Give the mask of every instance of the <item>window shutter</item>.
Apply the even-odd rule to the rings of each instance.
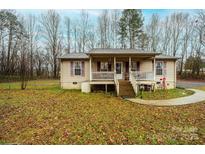
[[[111,71],[112,66],[111,63],[108,63],[108,71]]]
[[[71,76],[73,76],[73,69],[74,71],[73,65],[73,61],[71,61],[71,63],[70,67],[71,65],[70,70]]]
[[[154,73],[154,60],[152,60],[152,70]]]
[[[140,71],[140,62],[138,60],[137,65],[137,71]]]
[[[82,76],[85,76],[85,65],[83,60],[82,62],[82,69],[81,67],[82,71]]]
[[[99,73],[100,69],[100,62],[97,62],[97,70]]]

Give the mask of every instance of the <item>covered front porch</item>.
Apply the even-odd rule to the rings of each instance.
[[[140,56],[142,57],[136,56],[92,56],[90,59],[90,80],[91,82],[104,81],[125,80],[131,80],[132,76],[137,80],[142,81],[151,81],[155,80],[155,58],[150,56],[151,57]]]
[[[115,85],[117,94],[118,96],[121,95],[126,94],[126,96],[134,92],[136,96],[139,90],[139,85],[146,85],[150,87],[154,87],[155,79],[155,56],[145,55],[140,56],[132,55],[128,56],[122,55],[104,55],[102,56],[96,55],[90,57],[90,85],[99,85],[104,84],[106,88],[108,86],[107,85],[111,84]]]

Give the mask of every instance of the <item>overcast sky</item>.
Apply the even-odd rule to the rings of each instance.
[[[145,23],[149,22],[149,20],[152,14],[156,13],[160,15],[162,18],[174,12],[186,12],[192,14],[194,14],[198,11],[196,10],[191,10],[185,9],[181,10],[159,9],[144,9],[142,10],[145,21]],[[57,10],[61,16],[61,17],[68,16],[72,19],[77,18],[78,18],[81,12],[81,10]],[[21,14],[25,14],[23,15],[30,14],[34,14],[38,15],[42,13],[47,10],[16,10]],[[87,10],[89,14],[91,19],[96,20],[98,16],[99,16],[102,11],[103,10]]]

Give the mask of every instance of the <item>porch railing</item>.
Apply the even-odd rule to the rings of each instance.
[[[92,79],[95,80],[114,80],[114,72],[92,72]]]
[[[154,80],[154,73],[152,72],[143,72],[137,71],[133,71],[131,72],[132,76],[136,79],[134,80]]]

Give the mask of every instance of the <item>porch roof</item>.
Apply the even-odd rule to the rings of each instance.
[[[162,59],[173,60],[177,60],[181,58],[179,58],[174,56],[166,55],[158,55],[157,54],[156,59]]]
[[[153,52],[143,51],[138,50],[134,49],[108,49],[110,48],[105,49],[97,48],[98,49],[93,49],[89,52],[86,54],[91,55],[106,55],[104,54],[109,55],[142,55],[149,56],[147,55],[151,56],[160,55],[160,53]]]
[[[68,53],[70,54],[65,54],[59,57],[59,59],[89,59],[89,56],[87,54],[83,53]]]
[[[148,57],[148,58],[152,57],[156,57],[156,59],[161,59],[176,60],[180,58],[172,56],[166,55],[161,55],[160,53],[152,52],[141,51],[133,49],[102,49],[98,48],[100,49],[92,49],[90,52],[86,53],[73,53],[65,54],[57,58],[62,59],[89,59],[90,54],[91,55],[94,56],[101,56],[101,57],[105,55],[106,56],[112,55],[129,56],[127,55],[131,56],[134,55],[132,56]]]

